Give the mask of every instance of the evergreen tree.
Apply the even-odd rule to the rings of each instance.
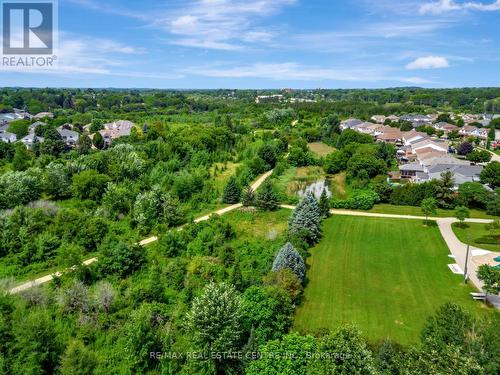
[[[278,207],[278,200],[276,195],[274,192],[272,184],[267,180],[263,185],[261,189],[258,193],[256,199],[256,205],[260,210],[267,211],[275,211]]]
[[[96,132],[93,138],[93,144],[96,148],[101,150],[104,149],[105,145],[104,139],[103,139],[102,135],[98,132]]]
[[[296,274],[299,279],[303,281],[305,277],[306,269],[305,263],[303,259],[300,255],[295,249],[291,243],[287,243],[286,245],[281,248],[276,256],[272,266],[272,271],[276,272],[286,268],[290,269]]]
[[[85,134],[81,136],[80,136],[77,142],[77,147],[80,154],[86,154],[91,150],[92,146],[92,141],[89,137],[89,136]]]
[[[319,206],[321,214],[321,217],[326,218],[330,216],[330,205],[326,190],[327,189],[323,189],[319,202]]]
[[[289,220],[289,232],[291,236],[297,236],[307,241],[308,243],[313,244],[319,240],[321,236],[321,230],[320,226],[321,218],[321,212],[318,203],[310,191],[304,198],[293,212]]]
[[[229,180],[227,184],[224,189],[223,202],[229,204],[235,204],[239,202],[241,197],[241,189],[237,182],[235,177],[234,176],[229,179]]]
[[[243,205],[243,206],[248,207],[253,206],[255,203],[255,194],[252,188],[250,187],[249,187],[244,191],[242,199]]]

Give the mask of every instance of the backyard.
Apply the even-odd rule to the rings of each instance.
[[[308,260],[308,284],[305,290],[304,299],[296,314],[294,328],[302,332],[315,332],[323,328],[334,329],[341,324],[351,322],[357,325],[369,339],[376,340],[388,337],[404,344],[416,342],[426,319],[441,305],[449,301],[455,302],[476,313],[489,309],[471,299],[469,293],[474,289],[461,283],[461,277],[453,274],[446,265],[453,262],[448,256],[448,250],[437,227],[425,227],[417,220],[347,217],[335,215],[324,223],[324,237],[319,245],[311,250],[311,255]]]

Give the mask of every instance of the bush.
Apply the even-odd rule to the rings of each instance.
[[[368,189],[367,191],[358,192],[353,195],[353,197],[346,200],[332,200],[331,204],[332,208],[339,209],[349,209],[366,210],[370,210],[375,204],[379,202],[379,197],[377,193]]]

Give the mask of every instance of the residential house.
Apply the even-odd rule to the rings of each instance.
[[[456,130],[458,131],[459,129],[459,127],[452,124],[450,124],[446,122],[440,122],[433,125],[436,130],[440,130],[447,134]]]
[[[73,147],[76,146],[80,136],[79,133],[61,126],[61,127],[57,128],[57,132],[59,133],[66,145]]]
[[[380,124],[384,124],[385,120],[386,120],[386,116],[382,115],[375,115],[371,117],[371,121],[372,120],[376,123]]]
[[[43,122],[39,121],[37,121],[29,126],[29,133],[34,133],[37,127],[38,128],[40,126],[46,126],[47,124]]]
[[[428,115],[422,115],[416,114],[418,115],[405,115],[400,117],[400,121],[406,121],[412,123],[413,128],[417,128],[422,126],[431,125],[433,120],[433,117]]]
[[[33,116],[34,119],[39,120],[46,118],[52,119],[54,118],[54,114],[50,112],[42,112]]]
[[[32,133],[28,135],[21,139],[21,142],[25,145],[27,149],[32,149],[34,142],[35,144],[35,138],[37,143],[43,143],[45,138],[36,136],[34,133]]]
[[[392,122],[398,122],[400,119],[400,117],[395,115],[391,115],[386,118],[386,119],[391,121]]]
[[[5,130],[0,130],[0,139],[2,142],[9,143],[13,143],[17,141],[17,138],[16,134],[11,133]]]
[[[21,115],[16,113],[2,113],[4,114],[0,114],[0,125],[5,125],[13,121],[24,119],[25,118]]]
[[[442,152],[446,154],[448,153],[448,146],[449,145],[444,142],[439,142],[428,139],[425,139],[411,144],[412,152],[416,154],[419,150],[426,149],[431,149],[435,151]]]
[[[103,129],[98,132],[102,135],[106,145],[110,145],[112,142],[114,140],[124,136],[130,136],[132,128],[136,126],[133,122],[125,120],[121,120],[110,123],[104,124]]]
[[[365,123],[361,120],[357,119],[351,119],[353,118],[346,120],[341,122],[340,126],[341,130],[352,129],[358,126],[359,125]]]
[[[458,133],[464,137],[477,137],[483,139],[487,139],[489,129],[485,128],[480,128],[473,126],[468,125],[461,127]]]
[[[407,146],[411,145],[413,143],[419,142],[423,140],[428,139],[430,138],[427,133],[422,132],[418,132],[414,130],[412,130],[407,132],[403,132],[402,135],[403,144]]]
[[[378,131],[379,135],[376,137],[378,141],[382,141],[390,143],[397,143],[402,142],[403,136],[403,134],[399,128],[394,128],[389,126],[385,126],[383,127],[378,129]]]

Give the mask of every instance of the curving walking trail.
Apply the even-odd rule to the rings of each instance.
[[[440,231],[450,251],[459,267],[463,269],[465,264],[467,245],[461,242],[456,236],[452,229],[452,224],[458,221],[456,218],[440,218],[430,217],[427,219],[437,222]],[[334,215],[341,215],[380,218],[388,218],[414,220],[424,220],[427,218],[420,216],[375,213],[359,211],[333,209],[331,212]],[[481,255],[474,256],[475,251],[478,255],[485,252],[483,250],[470,246],[470,256],[468,262],[468,270],[469,278],[474,285],[478,290],[482,290],[483,285],[476,275],[476,271],[481,263],[476,259]],[[62,276],[60,271],[56,273],[20,285],[10,290],[11,295],[33,287],[52,281],[56,277]],[[196,223],[208,220],[213,215],[223,215],[242,207],[241,203],[226,207],[194,220]],[[271,170],[260,177],[252,184],[251,188],[255,191],[272,175],[273,171]],[[157,241],[158,237],[154,236],[138,242],[142,247]],[[481,219],[467,219],[466,222],[477,223],[489,223],[493,220]],[[489,299],[496,307],[500,306],[500,297],[496,296],[494,297],[490,296]],[[88,265],[97,262],[97,257],[84,261],[84,265]],[[281,208],[294,210],[296,206],[286,205],[281,205]],[[500,257],[500,253],[490,253]]]
[[[45,284],[62,275],[60,271],[53,274],[41,277],[31,281],[24,283],[13,288],[9,291],[12,295],[39,285]],[[220,209],[202,217],[195,219],[194,222],[197,223],[209,220],[212,215],[223,215],[242,207],[241,203]],[[272,174],[274,170],[271,170],[261,176],[251,185],[251,190],[256,191]],[[139,242],[139,245],[144,246],[156,242],[159,237],[153,236]],[[98,261],[98,258],[92,258],[83,262],[83,265],[88,266]],[[71,271],[73,267],[64,272]]]

